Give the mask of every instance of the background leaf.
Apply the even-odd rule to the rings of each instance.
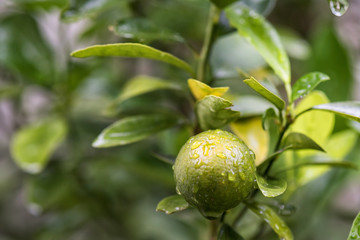
[[[277,214],[272,208],[264,204],[262,204],[254,202],[255,203],[249,204],[248,203],[248,207],[257,215],[270,225],[272,229],[276,232],[280,239],[287,240],[292,240],[294,239],[292,233],[290,229],[286,224]]]
[[[108,127],[103,130],[93,143],[93,147],[101,148],[108,147],[124,145],[138,141],[142,140],[156,133],[171,127],[175,125],[178,121],[178,116],[174,115],[166,114],[162,114],[154,114],[142,115],[126,117],[114,123]]]
[[[313,72],[305,75],[298,79],[293,86],[292,97],[292,101],[294,101],[300,97],[302,97],[306,95],[314,89],[315,89],[318,84],[325,81],[330,80],[329,76],[319,72]]]
[[[161,211],[166,213],[167,214],[171,214],[173,213],[182,211],[186,209],[190,208],[190,204],[181,196],[179,195],[172,195],[161,200],[157,206],[156,211]]]
[[[297,149],[297,150],[302,149],[311,149],[315,150],[324,151],[325,150],[314,141],[312,139],[301,133],[292,132],[288,134],[282,142],[282,148]]]
[[[165,80],[153,77],[144,75],[140,75],[133,78],[128,81],[123,88],[119,96],[117,97],[116,102],[118,104],[124,101],[134,97],[140,95],[154,91],[166,89],[170,89],[177,90],[181,88],[173,83],[166,81]]]
[[[177,67],[183,69],[188,72],[193,76],[194,74],[192,67],[182,60],[170,54],[156,49],[146,45],[135,43],[119,43],[115,44],[97,45],[92,46],[72,52],[71,56],[79,58],[83,58],[95,56],[113,56],[124,57],[145,58],[152,59],[168,63]]]
[[[266,88],[259,82],[254,78],[252,77],[249,79],[244,80],[245,83],[261,95],[276,106],[277,108],[281,110],[282,109],[285,107],[285,102],[279,97],[270,91]]]
[[[269,64],[285,83],[290,83],[290,65],[288,57],[284,49],[277,33],[270,23],[259,14],[242,4],[234,4],[225,10],[227,18],[229,19],[231,25],[235,27],[241,35],[249,41],[264,58],[267,63]]]
[[[313,109],[322,110],[334,113],[346,118],[360,122],[360,102],[354,102],[348,101],[350,102],[336,102],[313,106]]]
[[[262,193],[265,197],[276,197],[282,194],[286,191],[287,187],[287,183],[285,180],[281,179],[266,179],[259,174],[256,174],[256,178],[258,186]]]
[[[215,4],[218,8],[223,8],[231,4],[232,3],[233,3],[238,0],[211,0],[211,2]]]
[[[236,111],[231,110],[232,103],[222,98],[210,95],[197,102],[196,107],[196,112],[201,129],[204,130],[220,128],[239,117],[240,113]]]
[[[67,126],[63,119],[57,118],[50,118],[34,124],[29,125],[19,130],[14,136],[12,140],[11,151],[13,157],[17,165],[26,172],[35,174],[41,172],[45,167],[50,158],[51,155],[54,151],[65,138],[67,130]]]
[[[211,95],[217,96],[220,97],[224,95],[229,89],[229,87],[223,87],[213,88],[209,86],[206,84],[194,79],[189,79],[188,81],[188,85],[194,97],[198,100],[200,100],[206,96]]]
[[[125,19],[121,19],[114,25],[109,28],[117,35],[124,38],[133,39],[142,42],[150,42],[158,40],[165,41],[172,41],[183,42],[184,40],[180,35],[176,33],[166,29],[160,27],[152,22],[148,19],[144,18],[127,18]]]
[[[355,218],[350,231],[348,238],[348,240],[351,240],[360,239],[360,211],[359,213],[356,218]]]
[[[218,235],[217,240],[244,240],[244,238],[237,233],[232,227],[227,224],[223,224],[220,229]]]

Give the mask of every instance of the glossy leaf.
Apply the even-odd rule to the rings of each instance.
[[[354,220],[348,237],[347,240],[359,240],[360,238],[360,211],[359,213],[355,219]]]
[[[137,96],[140,95],[159,90],[168,89],[172,89],[176,90],[180,88],[176,85],[170,82],[165,81],[161,79],[152,77],[150,76],[141,75],[134,78],[133,78],[126,83],[120,94],[116,99],[116,103],[120,103],[124,101]]]
[[[325,152],[323,151],[325,150],[314,141],[312,139],[301,133],[293,132],[292,132],[288,134],[282,142],[282,148],[286,148],[298,150],[303,149],[311,149],[321,151]]]
[[[178,195],[173,195],[163,199],[159,202],[157,206],[156,211],[161,211],[167,214],[171,214],[173,213],[182,211],[187,209],[191,207],[190,205],[182,196]]]
[[[272,11],[276,4],[277,0],[255,0],[257,1],[249,0],[241,0],[241,2],[245,4],[250,8],[254,10],[258,13],[264,16],[267,16]]]
[[[282,109],[285,107],[285,102],[279,97],[270,91],[266,88],[259,82],[254,78],[252,77],[249,79],[244,80],[245,83],[261,95],[276,106],[277,108],[281,110]]]
[[[290,65],[289,60],[279,37],[276,31],[270,23],[259,14],[240,3],[241,4],[234,4],[225,10],[227,18],[229,19],[231,25],[235,27],[241,35],[249,41],[263,57],[266,61],[280,77],[285,83],[290,84]]]
[[[334,114],[325,112],[317,111],[309,111],[300,115],[291,126],[291,131],[296,132],[302,133],[312,139],[317,143],[322,146],[326,143],[328,138],[332,132],[334,127],[335,119]],[[325,94],[319,91],[314,91],[308,95],[296,106],[295,111],[296,115],[314,106],[319,104],[328,103],[329,101]],[[326,121],[323,120],[326,119]]]
[[[298,79],[293,86],[292,99],[293,102],[297,99],[306,95],[314,89],[316,88],[316,86],[322,82],[330,80],[329,76],[325,74],[318,72],[313,72],[305,75]]]
[[[270,109],[267,109],[263,116],[262,121],[262,123],[263,129],[267,131],[269,135],[269,153],[271,153],[275,151],[276,145],[277,144],[280,133],[281,125],[280,120],[275,111],[273,108],[268,108]]]
[[[158,40],[167,41],[174,41],[183,42],[184,40],[180,35],[176,33],[166,29],[161,28],[149,20],[144,18],[125,18],[127,19],[122,19],[114,25],[109,28],[117,35],[121,37],[130,39],[134,39],[141,42],[150,42]]]
[[[197,102],[196,107],[196,112],[201,129],[204,130],[220,128],[232,121],[236,120],[240,116],[239,112],[231,110],[232,103],[220,97],[210,95]]]
[[[231,130],[246,143],[249,148],[254,152],[256,157],[255,164],[258,165],[265,159],[268,153],[268,147],[269,137],[267,133],[262,128],[262,122],[260,116],[255,118],[248,118],[234,122],[230,124]]]
[[[220,97],[224,95],[229,89],[229,87],[223,87],[213,88],[209,86],[206,84],[194,79],[189,79],[188,81],[188,85],[192,93],[197,100],[200,100],[204,98],[205,96],[212,95]]]
[[[217,6],[217,7],[222,9],[223,8],[224,8],[229,5],[237,1],[238,0],[211,0],[211,2]]]
[[[17,165],[23,170],[29,173],[33,173],[33,174],[41,172],[45,167],[49,160],[52,154],[65,138],[67,130],[67,125],[62,119],[56,118],[50,118],[35,124],[29,125],[19,130],[14,136],[12,140],[11,151],[13,157]]]
[[[312,109],[321,110],[331,112],[346,118],[360,122],[360,102],[354,102],[350,101],[348,102],[337,102],[324,104],[313,106]]]
[[[263,178],[260,174],[256,174],[256,176],[257,184],[262,193],[265,197],[276,197],[282,194],[286,191],[287,187],[287,183],[285,180],[281,179],[267,179]]]
[[[103,130],[93,143],[93,147],[102,148],[124,145],[142,140],[150,136],[175,125],[178,121],[178,117],[173,115],[165,114],[149,114],[147,115],[142,115],[126,117],[114,123],[108,127]]]
[[[142,58],[146,58],[161,61],[175,66],[183,69],[188,72],[193,76],[194,74],[192,67],[182,60],[170,54],[156,49],[146,45],[135,43],[119,43],[115,44],[97,45],[92,46],[72,52],[71,56],[79,58],[83,58],[97,56],[114,56],[123,57]]]
[[[285,240],[292,240],[294,239],[292,233],[290,229],[286,224],[278,215],[272,208],[267,205],[258,203],[254,203],[248,204],[248,206],[253,212],[270,225],[270,226],[275,232],[279,237],[280,239]]]
[[[223,224],[220,229],[217,238],[217,240],[244,240],[244,238],[237,233],[231,226],[227,224]]]

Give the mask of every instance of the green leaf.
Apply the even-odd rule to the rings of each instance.
[[[231,25],[235,27],[241,35],[249,41],[264,58],[267,63],[272,67],[276,74],[278,74],[283,81],[288,84],[290,83],[290,65],[289,60],[279,37],[276,31],[270,23],[259,14],[240,3],[241,4],[234,4],[225,10],[227,18],[229,19]]]
[[[29,125],[16,132],[12,140],[11,149],[11,153],[17,165],[23,170],[29,173],[33,173],[33,174],[41,172],[45,167],[55,149],[56,149],[65,138],[67,130],[67,126],[63,119],[56,118],[49,118],[38,123]]]
[[[218,235],[217,240],[244,240],[244,238],[237,233],[232,227],[227,224],[223,224],[219,231]]]
[[[109,28],[117,35],[121,37],[130,39],[134,39],[141,42],[151,42],[156,40],[169,41],[173,41],[184,42],[184,39],[178,34],[169,30],[161,28],[149,20],[144,18],[125,18],[127,19],[122,19],[118,21],[115,25]]]
[[[173,65],[182,69],[188,72],[193,76],[194,74],[192,67],[182,60],[170,54],[156,49],[146,45],[135,43],[119,43],[115,44],[97,45],[92,46],[72,52],[71,56],[79,58],[83,58],[95,56],[112,56],[125,57],[142,58],[146,58],[161,61]]]
[[[261,95],[276,106],[278,109],[282,110],[285,106],[285,102],[279,97],[270,91],[266,88],[259,82],[254,78],[252,77],[249,79],[244,80],[245,83]]]
[[[359,240],[360,238],[360,211],[359,214],[357,216],[354,220],[348,237],[347,240]]]
[[[196,107],[196,112],[201,129],[204,130],[220,128],[232,121],[236,120],[240,116],[239,112],[231,110],[232,103],[220,97],[210,95],[205,97],[201,100],[197,102]]]
[[[286,191],[287,187],[287,183],[285,180],[281,179],[267,179],[263,178],[260,174],[256,174],[256,178],[258,186],[262,193],[265,197],[276,197],[282,194]]]
[[[248,204],[248,207],[257,215],[270,225],[270,226],[275,232],[279,237],[280,239],[285,240],[292,240],[294,239],[292,233],[290,229],[286,224],[277,214],[272,208],[267,205],[254,202],[255,203]]]
[[[0,49],[0,64],[17,76],[21,76],[25,81],[24,84],[29,80],[34,83],[43,85],[52,86],[54,79],[54,65],[54,56],[51,48],[43,37],[40,30],[38,22],[29,14],[19,13],[23,11],[14,11],[14,14],[2,14],[0,21],[0,36],[1,40]]]
[[[116,102],[118,104],[133,97],[147,93],[159,90],[168,89],[172,89],[176,90],[180,89],[179,86],[178,86],[173,83],[157,78],[156,78],[149,76],[141,75],[134,78],[133,78],[126,83],[119,96],[117,97]]]
[[[331,112],[346,118],[360,122],[360,102],[350,101],[346,102],[337,102],[324,104],[313,106],[312,109],[321,110]]]
[[[171,214],[173,213],[182,211],[187,209],[191,207],[190,205],[182,196],[178,195],[173,195],[163,199],[159,202],[157,206],[156,211],[161,211],[166,213],[167,214]]]
[[[224,8],[229,5],[237,1],[238,0],[211,0],[211,2],[215,4],[217,7],[221,9]]]
[[[280,148],[286,148],[299,150],[302,149],[310,149],[317,150],[325,152],[325,150],[314,141],[312,139],[301,133],[293,132],[292,132],[288,134],[282,142],[282,147]]]
[[[103,130],[93,143],[93,147],[101,148],[124,145],[142,140],[154,134],[171,127],[175,125],[178,121],[178,116],[171,115],[167,114],[150,114],[146,115],[142,115],[126,117],[114,123],[108,127]]]
[[[306,95],[314,89],[316,88],[316,86],[322,82],[330,80],[329,76],[325,74],[318,72],[313,72],[305,75],[298,79],[293,86],[292,99],[292,101],[294,101],[300,97],[302,97]]]
[[[212,95],[221,97],[222,96],[229,90],[229,87],[223,87],[213,88],[209,86],[206,84],[194,79],[189,79],[188,81],[188,85],[192,93],[197,100],[200,100],[204,98],[205,96]]]

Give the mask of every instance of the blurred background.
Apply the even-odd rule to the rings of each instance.
[[[185,125],[166,130],[147,140],[124,146],[105,149],[94,149],[90,145],[102,129],[123,116],[144,112],[176,110],[190,115],[191,107],[185,99],[190,95],[186,85],[188,76],[176,69],[157,62],[140,59],[96,58],[81,60],[70,58],[70,52],[94,44],[125,42],[141,42],[171,53],[195,65],[194,53],[201,49],[209,5],[207,0],[0,0],[0,240],[113,239],[165,240],[206,239],[208,232],[208,222],[196,211],[191,210],[169,216],[155,211],[157,203],[164,197],[176,193],[171,166],[158,160],[152,153],[157,152],[175,156],[184,142],[192,135],[192,129]],[[291,61],[293,81],[310,71],[320,71],[330,76],[331,80],[318,87],[325,92],[331,101],[360,100],[360,1],[350,0],[350,9],[341,17],[332,16],[327,0],[290,0],[284,1],[268,0],[244,1],[268,18],[278,30]],[[360,209],[360,173],[348,170],[332,170],[315,181],[298,189],[289,201],[292,211],[285,218],[294,232],[295,239],[319,240],[346,239],[353,220]],[[217,86],[231,86],[231,91],[243,94],[253,94],[243,85],[236,69],[259,76],[269,69],[259,55],[230,29],[224,17],[222,21],[224,34],[214,45],[210,61]],[[24,172],[13,159],[10,152],[13,136],[22,127],[49,119],[55,115],[65,119],[66,136],[41,172],[34,174]],[[140,74],[165,79],[181,87],[181,91],[159,91],[143,95],[109,108],[129,80]],[[360,125],[336,118],[335,132],[350,128],[360,133]],[[360,164],[360,144],[358,140],[346,160]],[[243,226],[238,226],[240,232],[254,216],[250,216]],[[267,239],[276,239],[271,234],[266,232]]]

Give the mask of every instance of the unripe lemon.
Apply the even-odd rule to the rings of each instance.
[[[183,196],[190,204],[198,208],[205,217],[212,219],[219,217],[225,211],[235,207],[246,198],[251,193],[254,188],[255,182],[255,173],[254,154],[241,139],[228,132],[220,130],[210,130],[191,137],[184,145],[177,156],[174,168],[174,173],[177,192]]]

